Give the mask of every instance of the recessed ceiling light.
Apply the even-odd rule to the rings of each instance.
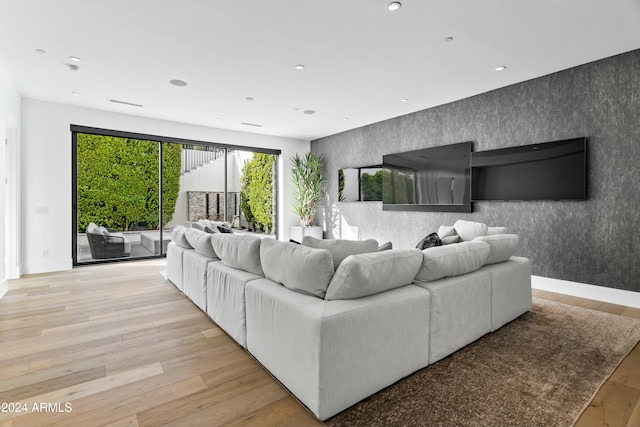
[[[453,37],[449,36],[444,39],[445,42],[449,42],[453,41]]]
[[[255,100],[253,99],[255,98],[250,97],[246,97],[245,100],[250,102]]]
[[[74,96],[80,96],[82,95],[78,92],[72,92],[70,93]]]
[[[343,121],[348,121],[349,119],[345,117],[344,119],[343,117]]]
[[[302,64],[297,64],[296,66],[295,64],[295,69],[297,70],[301,70],[305,69],[305,66]]]
[[[387,5],[387,10],[391,12],[394,12],[400,9],[402,5],[400,2],[392,2]]]
[[[69,60],[70,60],[74,62],[81,62],[81,59],[78,57],[73,56],[69,56]]]
[[[219,121],[221,121],[223,119],[219,117],[215,117],[217,118],[214,120]]]
[[[183,87],[187,86],[187,82],[182,80],[176,79],[172,79],[171,81],[170,79],[170,84],[175,85],[173,86]]]
[[[303,113],[309,115],[314,114],[317,112],[314,110],[304,110]]]
[[[406,98],[404,98],[400,100],[400,102],[404,102],[403,103],[408,101],[408,99]]]
[[[37,53],[44,54],[47,52],[45,50],[41,49],[37,49],[35,50]]]
[[[503,65],[501,66],[499,66],[494,69],[496,71],[503,71],[507,69],[507,67]]]

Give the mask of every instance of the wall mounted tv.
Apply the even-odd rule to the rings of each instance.
[[[471,156],[472,142],[467,142],[455,144],[428,148],[400,153],[384,155],[383,159],[382,188],[383,210],[461,212],[471,212]]]
[[[586,157],[587,138],[578,138],[539,144],[476,152],[472,153],[472,201],[492,200],[513,201],[548,200],[586,200],[587,196]]]

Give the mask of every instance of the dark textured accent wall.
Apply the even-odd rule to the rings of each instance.
[[[324,155],[326,160],[327,198],[319,217],[326,227],[329,238],[347,237],[350,227],[357,227],[359,239],[376,238],[381,242],[392,241],[395,248],[414,247],[423,236],[438,229],[439,225],[451,225],[459,218],[484,222],[491,226],[504,226],[521,237],[520,254],[531,259],[535,275],[640,292],[640,94],[640,49],[609,58],[458,101],[320,139],[311,143],[311,151]],[[588,136],[588,200],[572,202],[554,201],[528,202],[475,202],[473,213],[384,212],[380,202],[338,203],[338,169],[379,164],[384,154],[473,140],[474,151],[477,151]]]

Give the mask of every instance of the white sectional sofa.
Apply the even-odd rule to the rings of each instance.
[[[173,230],[167,254],[168,279],[263,365],[320,420],[326,419],[408,375],[441,359],[528,311],[531,306],[531,266],[527,259],[514,256],[518,248],[518,236],[505,234],[487,236],[480,226],[479,232],[463,233],[471,241],[421,250],[413,249],[375,251],[378,242],[318,241],[308,240],[302,245],[245,235],[214,234],[178,227]]]

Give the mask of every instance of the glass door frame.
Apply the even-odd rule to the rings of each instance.
[[[73,266],[100,264],[110,262],[131,261],[166,257],[165,253],[141,257],[129,258],[118,258],[102,260],[95,260],[79,263],[77,254],[78,234],[78,223],[77,219],[78,211],[78,171],[77,156],[78,152],[77,139],[77,134],[88,134],[150,141],[159,143],[159,156],[158,160],[159,176],[159,228],[161,243],[163,232],[163,176],[162,171],[163,165],[162,148],[164,143],[171,143],[185,145],[214,147],[225,149],[224,197],[226,202],[228,189],[227,162],[228,150],[242,150],[275,155],[279,157],[283,152],[279,149],[274,149],[244,146],[163,136],[107,129],[71,124],[70,128],[71,134],[71,146],[72,156],[71,160],[72,180],[72,195],[71,218],[72,242],[71,247]],[[276,230],[280,230],[278,212],[279,203],[278,184],[279,178],[277,166],[274,170],[275,195],[275,203],[273,215],[276,226]],[[227,210],[225,205],[225,219]]]

